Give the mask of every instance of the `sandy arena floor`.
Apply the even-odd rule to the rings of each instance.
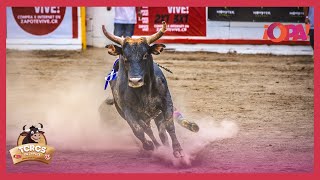
[[[104,77],[111,69],[115,57],[108,55],[105,49],[88,49],[85,53],[62,51],[64,52],[38,51],[31,52],[7,51],[7,172],[76,172],[80,173],[139,172],[218,173],[239,172],[313,172],[313,60],[311,56],[285,56],[202,53],[184,53],[166,52],[154,57],[156,61],[172,70],[173,74],[165,72],[174,103],[187,118],[198,123],[200,127],[199,133],[192,133],[176,124],[177,134],[187,155],[185,161],[189,163],[190,167],[182,167],[179,160],[172,157],[171,149],[162,148],[152,153],[144,152],[125,121],[119,118],[113,106],[106,106],[103,102],[111,90],[104,91]],[[24,125],[35,125],[40,122],[44,124],[44,130],[49,145],[55,147],[56,151],[51,164],[47,165],[39,162],[24,162],[14,166],[8,151],[15,146],[16,140]]]

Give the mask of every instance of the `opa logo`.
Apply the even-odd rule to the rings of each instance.
[[[289,41],[290,40],[295,41],[300,40],[305,41],[308,39],[307,36],[309,32],[310,26],[310,24],[306,24],[305,26],[305,30],[302,24],[294,25],[292,24],[284,25],[278,22],[276,22],[269,25],[264,25],[264,32],[263,39],[266,40],[270,40],[273,42]],[[279,37],[275,37],[274,35],[274,31],[277,27],[278,28],[280,29],[280,33]]]

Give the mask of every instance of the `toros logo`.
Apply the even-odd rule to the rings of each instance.
[[[54,31],[61,23],[65,15],[66,7],[12,7],[12,9],[13,15],[18,25],[25,31],[31,34],[36,35],[45,35],[50,33]]]
[[[28,128],[27,129],[25,124],[22,129],[23,131],[19,136],[17,142],[17,146],[9,150],[12,157],[13,163],[15,164],[26,161],[39,161],[47,164],[51,162],[52,156],[54,152],[54,148],[50,146],[47,145],[47,141],[43,130],[43,126],[40,122],[38,127],[32,125]]]

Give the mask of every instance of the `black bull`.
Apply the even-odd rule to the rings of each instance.
[[[144,150],[154,150],[154,146],[158,147],[160,145],[155,138],[150,125],[150,122],[153,118],[158,129],[158,130],[161,141],[164,145],[169,146],[169,143],[167,133],[168,132],[171,138],[172,142],[173,153],[175,157],[180,157],[184,156],[181,146],[176,136],[173,118],[173,104],[165,76],[159,68],[153,61],[152,54],[156,55],[160,54],[165,46],[162,44],[155,44],[151,46],[150,45],[162,36],[166,29],[166,23],[164,22],[161,30],[153,35],[137,39],[116,37],[105,30],[104,26],[102,27],[104,33],[107,38],[122,46],[110,45],[106,46],[110,55],[119,56],[119,65],[118,76],[116,80],[110,82],[115,105],[118,112],[127,122],[133,131],[134,135],[142,142]],[[146,133],[152,141],[150,141],[145,138]]]

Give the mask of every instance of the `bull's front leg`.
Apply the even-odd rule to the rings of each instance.
[[[143,120],[140,120],[139,123],[139,125],[143,128],[145,133],[149,136],[155,146],[158,148],[160,145],[156,139],[150,126],[150,124],[146,124]]]
[[[163,113],[161,113],[155,120],[156,125],[158,129],[160,139],[163,145],[168,146],[169,146],[169,143],[167,134],[166,130],[165,119]]]
[[[152,141],[147,140],[145,137],[144,130],[131,114],[133,112],[129,112],[128,110],[126,111],[125,112],[125,118],[127,122],[131,128],[134,134],[142,143],[145,150],[154,150],[154,146],[152,142]]]

